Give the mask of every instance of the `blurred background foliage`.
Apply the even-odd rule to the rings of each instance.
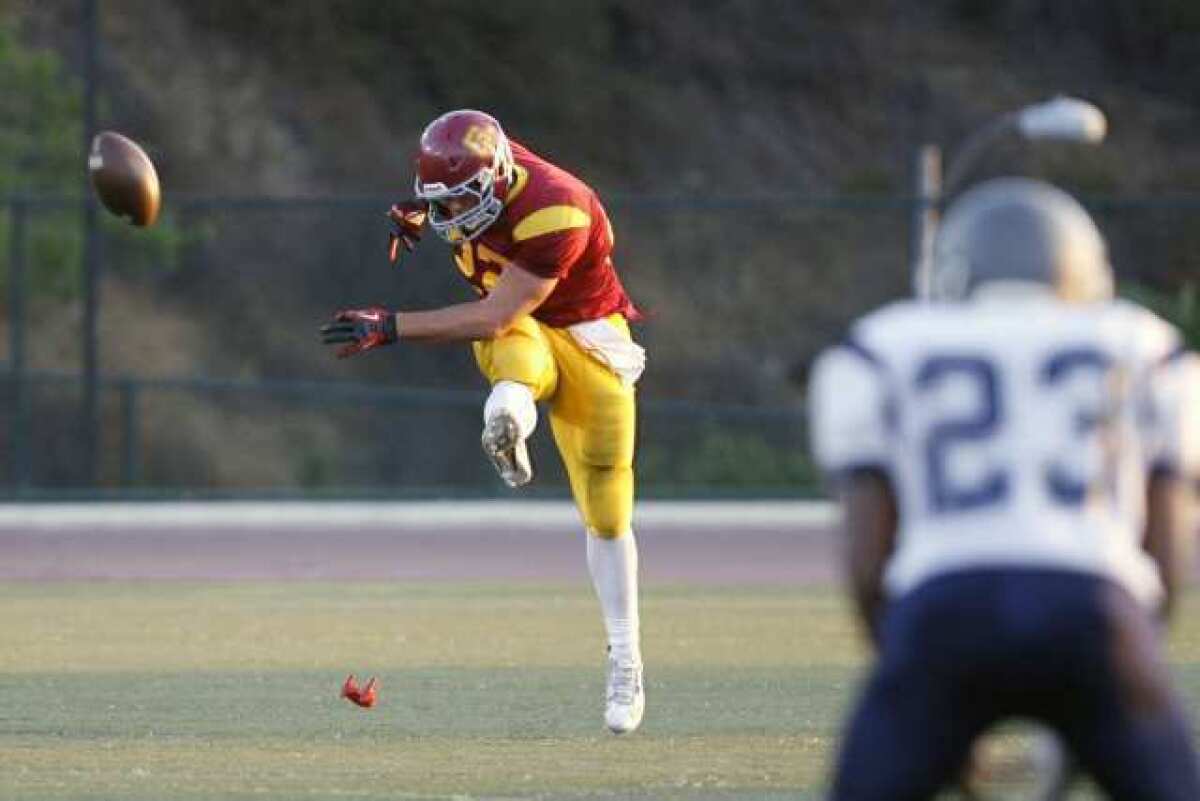
[[[1200,351],[1200,275],[1195,279],[1185,283],[1174,293],[1159,291],[1143,285],[1134,284],[1125,287],[1121,293],[1131,300],[1145,306],[1177,326],[1180,330],[1188,347],[1193,350]]]
[[[12,19],[0,20],[0,191],[7,193],[33,189],[75,192],[80,167],[78,152],[81,133],[81,106],[77,80],[69,74],[56,51],[27,46],[17,38]]]
[[[32,47],[19,39],[12,19],[0,17],[0,195],[28,201],[27,231],[24,240],[32,298],[61,302],[77,298],[81,287],[81,242],[79,200],[86,161],[79,156],[82,148],[82,119],[81,80],[72,74],[61,55],[52,49]],[[157,269],[174,264],[184,237],[168,218],[150,230],[134,232],[114,219],[103,219],[112,254],[112,264],[119,273],[132,274],[149,267]],[[6,215],[0,221],[0,252],[11,254],[10,229],[13,217]],[[0,273],[0,287],[9,279],[9,270]]]
[[[291,0],[273,3],[100,0],[103,83],[100,120],[146,144],[164,182],[165,217],[148,232],[105,221],[101,368],[114,375],[217,378],[245,382],[306,380],[464,393],[461,408],[433,401],[398,407],[361,394],[247,392],[151,387],[131,401],[113,386],[106,396],[107,481],[153,487],[327,489],[364,484],[407,488],[467,484],[495,489],[474,450],[479,378],[465,348],[400,348],[352,362],[335,362],[316,342],[314,328],[335,307],[376,301],[411,308],[472,298],[433,236],[398,270],[384,261],[387,203],[407,194],[415,139],[428,120],[448,108],[474,106],[496,113],[510,133],[597,186],[612,211],[622,278],[649,315],[637,331],[652,359],[640,390],[644,408],[639,470],[647,490],[812,486],[798,410],[807,362],[857,314],[908,292],[909,174],[914,149],[927,140],[952,146],[994,114],[1061,92],[1088,97],[1109,113],[1111,138],[1099,149],[1006,142],[981,164],[977,177],[1016,171],[1054,180],[1087,198],[1107,233],[1125,290],[1196,331],[1200,206],[1184,197],[1200,188],[1200,8],[1188,0],[941,0],[931,3],[741,0],[698,4],[680,1]],[[79,3],[74,0],[9,0],[0,4],[0,194],[44,200],[26,219],[30,287],[29,361],[36,370],[78,370],[81,152]],[[38,390],[37,482],[70,485],[77,387],[63,381]],[[0,215],[0,258],[11,258],[11,212]],[[134,469],[120,465],[131,435],[137,444]]]

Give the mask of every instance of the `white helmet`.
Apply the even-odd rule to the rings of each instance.
[[[1045,284],[1065,301],[1086,302],[1110,299],[1113,292],[1113,277],[1103,237],[1089,214],[1078,201],[1063,191],[1047,183],[1027,178],[1009,177],[990,180],[973,187],[950,205],[934,242],[933,297],[945,300],[964,299],[982,284],[993,282],[1016,282]]]

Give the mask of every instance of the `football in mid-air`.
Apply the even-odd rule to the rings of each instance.
[[[141,147],[131,139],[112,131],[103,131],[93,138],[88,164],[91,182],[100,200],[109,211],[136,226],[142,227],[151,225],[157,217],[161,200],[159,180],[153,163]]]

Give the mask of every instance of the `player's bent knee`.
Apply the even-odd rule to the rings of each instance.
[[[602,539],[616,539],[630,531],[632,527],[632,500],[627,504],[620,504],[616,506],[599,502],[595,498],[587,500],[587,507],[584,511],[585,523],[590,533]]]
[[[628,525],[622,529],[615,526],[605,529],[596,527],[589,525],[587,529],[588,534],[599,539],[610,540],[615,540],[630,533],[631,529]]]
[[[614,539],[631,530],[633,501],[633,473],[630,467],[602,467],[592,466],[587,469],[588,473],[579,502],[586,525],[596,536],[607,539]]]

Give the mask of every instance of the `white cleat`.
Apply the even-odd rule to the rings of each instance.
[[[641,662],[627,661],[619,661],[610,655],[608,659],[608,672],[606,684],[606,700],[605,721],[608,728],[615,734],[624,734],[636,730],[642,721],[645,707],[645,695],[643,681],[643,668]]]
[[[515,418],[506,412],[499,412],[491,417],[486,423],[481,436],[482,448],[493,464],[503,481],[513,489],[529,483],[532,478],[532,469],[525,440],[520,434],[520,430]]]

